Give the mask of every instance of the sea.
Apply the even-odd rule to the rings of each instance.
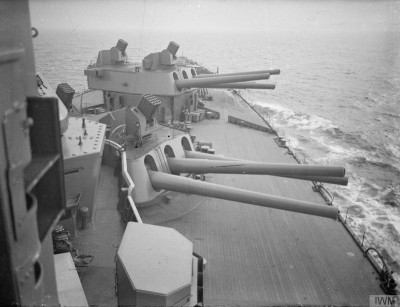
[[[349,180],[348,187],[325,185],[334,197],[333,204],[339,208],[347,223],[365,247],[376,247],[396,272],[396,280],[400,279],[400,192],[400,1],[216,1],[214,11],[212,2],[199,1],[192,14],[197,21],[199,9],[204,26],[191,27],[183,7],[173,18],[182,19],[182,25],[169,28],[155,28],[142,20],[154,18],[150,10],[158,3],[141,10],[137,28],[115,27],[96,29],[87,29],[74,19],[68,28],[38,28],[39,36],[33,40],[37,70],[43,73],[55,89],[58,83],[68,82],[77,92],[87,90],[87,83],[83,71],[89,64],[96,61],[97,51],[112,48],[120,37],[129,43],[127,51],[130,61],[138,62],[149,53],[164,50],[172,39],[181,46],[178,53],[196,61],[214,72],[225,73],[279,68],[282,74],[272,76],[268,82],[276,85],[276,90],[241,90],[241,94],[262,113],[280,135],[286,138],[290,147],[300,159],[315,164],[344,166]],[[262,18],[262,23],[237,17],[240,11],[255,18]],[[220,26],[209,27],[219,19],[225,22]]]

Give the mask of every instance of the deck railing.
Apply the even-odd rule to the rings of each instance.
[[[134,185],[133,181],[130,176],[127,170],[127,164],[126,153],[125,151],[121,151],[122,172],[122,174],[126,184],[128,185],[127,189],[128,193],[127,199],[128,199],[130,206],[136,219],[138,223],[142,223],[142,221],[138,211],[131,195],[132,192],[135,186]]]
[[[120,152],[121,164],[121,169],[122,167],[121,173],[126,187],[122,188],[122,191],[128,192],[126,197],[128,202],[137,222],[139,223],[143,223],[139,213],[137,209],[133,199],[131,195],[135,186],[133,181],[128,172],[127,167],[127,163],[126,152],[123,147],[117,143],[107,139],[106,142],[107,144],[116,149]]]

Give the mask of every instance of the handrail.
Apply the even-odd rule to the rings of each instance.
[[[129,202],[134,215],[135,215],[135,217],[138,223],[143,223],[142,219],[141,218],[134,202],[132,197],[130,196],[127,197]]]
[[[104,141],[109,145],[118,150],[123,150],[123,146],[122,146],[119,144],[111,140],[107,139]]]
[[[131,194],[135,186],[133,181],[130,176],[128,172],[127,167],[126,153],[125,151],[121,151],[122,170],[122,174],[124,179],[127,184],[128,182],[128,189],[127,187],[128,192],[128,196],[127,197],[130,204],[132,210],[138,223],[143,223],[135,204],[132,197],[131,198]]]
[[[127,167],[126,152],[124,151],[121,152],[122,170],[122,174],[124,179],[128,185],[127,189],[128,191],[128,195],[132,195],[131,194],[135,186],[128,172]]]
[[[108,138],[110,139],[112,137],[116,130],[122,127],[125,127],[126,125],[127,124],[123,124],[121,125],[120,125],[115,128],[114,129],[110,134]]]
[[[106,139],[106,143],[119,151],[121,155],[122,175],[123,178],[128,187],[124,189],[124,190],[128,192],[127,198],[134,215],[138,223],[143,223],[139,213],[137,209],[131,194],[135,186],[135,185],[127,170],[127,165],[126,152],[124,151],[124,147],[115,142],[108,139]]]

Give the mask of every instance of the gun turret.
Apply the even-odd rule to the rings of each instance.
[[[142,67],[136,65],[138,64],[128,62],[126,52],[127,44],[124,40],[119,40],[116,46],[108,50],[103,50],[99,52],[97,63],[88,66],[84,73],[88,78],[88,86],[92,89],[97,89],[109,92],[139,95],[145,93],[151,93],[159,97],[165,97],[168,102],[171,96],[177,97],[182,96],[182,92],[191,92],[197,88],[221,88],[244,89],[274,89],[276,85],[258,83],[250,81],[269,79],[270,75],[275,75],[280,73],[279,69],[262,70],[222,74],[206,75],[196,75],[196,71],[194,67],[180,65],[176,57],[179,46],[176,42],[170,42],[167,48],[159,52],[152,53],[146,56],[142,61]],[[179,98],[174,101],[174,107],[180,108]]]

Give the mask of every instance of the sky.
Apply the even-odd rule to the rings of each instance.
[[[150,29],[156,31],[164,30],[169,31],[260,31],[288,30],[301,31],[321,31],[327,25],[349,23],[353,29],[364,29],[371,26],[371,30],[384,30],[388,23],[398,23],[400,14],[399,2],[395,0],[379,0],[387,3],[371,15],[371,7],[375,2],[371,0],[304,0],[300,1],[292,0],[154,0],[72,0],[68,1],[54,0],[37,0],[30,2],[31,16],[33,26],[43,29],[65,29],[73,31],[117,29]],[[345,11],[343,7],[343,1],[347,2]]]

